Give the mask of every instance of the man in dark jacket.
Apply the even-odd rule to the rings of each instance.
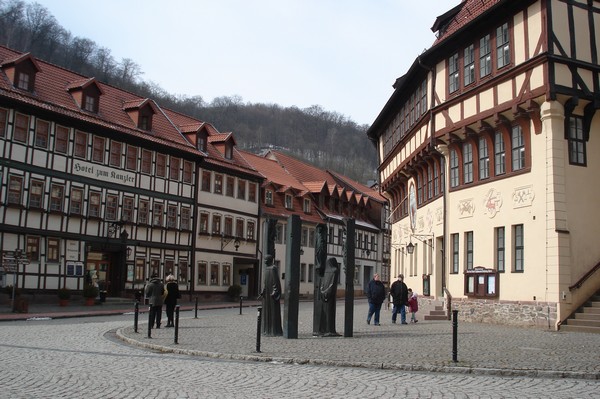
[[[162,311],[162,307],[164,299],[164,285],[158,277],[156,273],[152,274],[150,282],[146,286],[145,291],[145,295],[149,300],[150,309],[149,314],[149,318],[150,328],[154,328],[156,324],[156,328],[160,328],[161,322]]]
[[[369,309],[367,319],[367,324],[370,324],[371,318],[374,313],[374,324],[379,327],[380,323],[380,313],[381,307],[386,295],[385,291],[385,287],[381,281],[377,272],[369,283],[367,287],[366,295],[368,299]]]
[[[406,324],[406,312],[405,308],[408,304],[408,289],[406,285],[403,281],[403,275],[399,274],[397,279],[392,285],[390,291],[393,301],[392,319],[392,323],[396,323],[397,317],[398,312],[400,312],[401,320],[401,324]]]

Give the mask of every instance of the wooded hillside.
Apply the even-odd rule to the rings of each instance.
[[[241,97],[218,97],[207,103],[200,95],[172,94],[153,83],[144,81],[142,67],[130,59],[115,60],[109,49],[100,46],[90,39],[74,36],[62,27],[49,10],[37,3],[27,3],[21,0],[0,0],[0,44],[24,52],[30,52],[36,57],[101,81],[153,99],[163,106],[211,123],[221,132],[233,132],[240,148],[257,153],[266,148],[277,148],[324,169],[330,169],[365,184],[376,177],[377,158],[375,148],[366,137],[367,125],[358,125],[341,114],[324,110],[318,105],[303,109],[295,107],[282,107],[276,104],[244,103]]]

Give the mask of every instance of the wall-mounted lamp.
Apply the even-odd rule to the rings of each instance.
[[[429,243],[427,239],[433,238],[435,234],[411,234],[411,237],[413,237],[420,241],[425,245],[430,246],[433,250],[434,246]],[[408,245],[406,247],[408,254],[413,254],[415,245],[410,241]]]
[[[236,251],[238,251],[238,249],[240,246],[240,240],[236,237],[235,239],[231,238],[226,239],[223,233],[221,236],[221,251],[223,251],[226,246],[233,240],[233,244],[234,246]]]
[[[414,250],[414,244],[413,246],[412,242],[408,242],[410,243],[406,246],[407,252],[409,254],[413,254]]]
[[[132,248],[128,247],[127,247],[126,251],[127,255],[127,258],[129,258],[132,252]]]

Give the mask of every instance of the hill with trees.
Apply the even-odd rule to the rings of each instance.
[[[144,81],[142,68],[133,59],[125,58],[118,61],[111,55],[111,51],[89,39],[76,36],[62,27],[48,9],[37,3],[27,3],[21,0],[0,0],[0,44],[24,52],[31,52],[34,56],[86,76],[94,77],[103,82],[155,100],[161,105],[211,123],[221,132],[233,132],[240,148],[256,153],[267,148],[275,148],[289,153],[322,169],[329,169],[363,183],[376,178],[377,157],[375,147],[369,142],[366,135],[367,125],[358,125],[339,113],[327,111],[316,105],[303,109],[295,107],[282,107],[276,104],[246,103],[238,96],[213,98],[209,103],[200,95],[182,95],[169,93],[155,83]]]

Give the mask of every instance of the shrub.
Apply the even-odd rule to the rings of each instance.
[[[71,295],[71,293],[69,289],[65,287],[58,289],[58,295],[59,299],[66,300],[70,299]]]
[[[233,299],[238,299],[242,291],[242,287],[240,285],[236,284],[229,286],[227,293],[230,298]]]

